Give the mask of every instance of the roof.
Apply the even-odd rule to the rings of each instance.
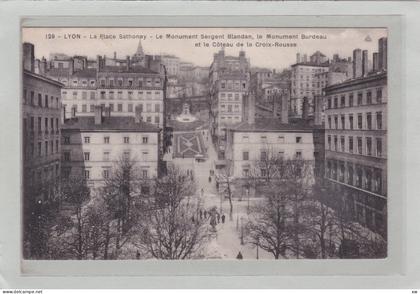
[[[147,68],[140,66],[134,66],[130,67],[127,71],[127,67],[123,65],[124,66],[106,66],[100,69],[102,70],[99,71],[106,72],[111,72],[130,73],[143,73],[158,74],[158,73],[148,68]]]
[[[298,62],[300,63],[296,63],[290,66],[292,66],[293,67],[301,65],[303,66],[307,66],[322,67],[329,67],[329,62],[322,63],[308,62]]]
[[[23,73],[32,77],[54,85],[61,88],[61,87],[65,86],[63,84],[57,81],[52,79],[47,76],[42,75],[29,71],[25,69],[24,69]]]
[[[65,76],[68,77],[69,75],[69,68],[52,68],[48,70],[47,74],[48,76],[61,77]]]
[[[97,70],[95,69],[90,68],[88,69],[80,70],[73,73],[72,77],[85,78],[94,78],[96,79]]]
[[[363,76],[358,78],[349,79],[341,83],[339,83],[328,86],[323,90],[328,91],[329,91],[338,89],[363,83],[366,83],[371,81],[384,79],[386,83],[387,77],[387,73],[385,70],[384,72],[374,73],[367,76]]]
[[[87,116],[85,117],[79,117],[67,119],[62,126],[62,130],[75,130],[98,131],[120,131],[143,132],[159,132],[159,128],[152,124],[145,122],[136,123],[134,117],[124,117],[120,116],[102,117],[102,124],[95,124],[95,116]]]
[[[313,127],[307,123],[302,120],[298,121],[295,123],[290,123],[286,124],[282,123],[280,119],[276,118],[256,118],[254,124],[249,124],[246,122],[237,124],[237,125],[230,128],[232,131],[241,132],[266,132],[275,131],[273,132],[280,131],[312,131]]]

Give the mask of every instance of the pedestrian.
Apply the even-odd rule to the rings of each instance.
[[[140,259],[140,254],[139,250],[137,250],[136,255],[136,259]]]
[[[211,183],[211,179],[212,180],[210,175],[208,181],[209,179],[209,183]]]
[[[217,213],[217,222],[220,223],[220,215],[221,214]]]
[[[239,251],[238,256],[237,254],[236,259],[241,260],[243,259],[242,253]]]
[[[225,222],[225,215],[223,214],[221,218],[222,220],[223,225]]]

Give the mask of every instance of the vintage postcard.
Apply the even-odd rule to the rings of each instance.
[[[187,28],[23,27],[22,32],[22,86],[21,99],[22,173],[22,257],[28,260],[195,260],[218,259],[228,260],[285,259],[375,259],[387,257],[387,40],[387,28]]]

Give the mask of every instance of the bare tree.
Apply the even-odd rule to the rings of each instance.
[[[281,256],[286,258],[286,249],[290,248],[292,237],[293,229],[290,212],[288,211],[287,204],[287,190],[273,183],[270,186],[269,191],[265,196],[262,202],[251,208],[250,220],[247,225],[247,242],[259,247],[268,252],[272,253],[275,259],[279,259]]]
[[[141,175],[135,159],[123,155],[115,164],[109,176],[105,181],[102,192],[107,209],[109,218],[106,231],[104,259],[108,259],[108,250],[111,237],[115,235],[115,256],[118,256],[120,250],[130,239],[134,233],[138,217],[141,192],[141,187],[145,182]]]
[[[233,195],[233,165],[231,161],[227,160],[226,163],[225,167],[220,171],[217,177],[219,188],[224,195],[228,198],[230,210],[229,208],[229,220],[232,221],[233,219],[233,199],[232,201]]]
[[[148,211],[145,211],[140,225],[141,229],[141,239],[138,245],[142,250],[148,252],[152,257],[160,259],[184,259],[198,256],[204,244],[208,237],[207,226],[197,216],[197,210],[200,204],[191,200],[191,196],[195,195],[196,191],[196,186],[192,179],[175,167],[168,167],[168,174],[156,180],[155,189],[155,202],[150,204]]]

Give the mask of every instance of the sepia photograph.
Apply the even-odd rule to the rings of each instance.
[[[387,160],[387,88],[388,32],[386,28],[320,28],[233,28],[187,28],[25,27],[21,29],[22,74],[21,97],[22,257],[28,260],[214,260],[343,259],[383,259],[388,257]]]

